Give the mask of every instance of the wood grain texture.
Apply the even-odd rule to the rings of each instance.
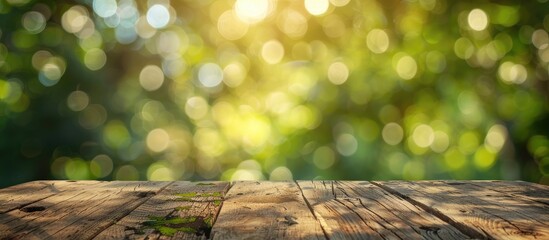
[[[468,237],[452,226],[403,199],[365,181],[356,182],[346,181],[298,181],[305,197],[314,210],[315,216],[319,219],[329,238],[334,239],[463,239]]]
[[[325,239],[320,223],[316,220],[304,200],[302,194],[296,183],[292,182],[235,182],[227,194],[226,199],[221,210],[218,218],[212,230],[212,239]]]
[[[0,190],[0,239],[207,239],[209,230],[213,239],[431,239],[549,239],[549,186],[517,181],[421,181],[415,182],[393,181],[386,182],[340,181],[258,182],[237,182],[231,185],[226,182],[171,182],[35,181]],[[205,222],[213,223],[213,227]]]
[[[72,181],[34,181],[22,184],[21,184],[6,188],[0,190],[0,214],[8,212],[15,209],[21,208],[27,205],[54,195],[64,191],[85,188],[98,184],[100,181],[80,181],[76,182]]]
[[[549,186],[545,185],[536,184],[528,182],[520,181],[466,181],[479,187],[484,187],[491,190],[510,195],[514,197],[528,199],[536,202],[546,204],[549,208]]]
[[[463,231],[480,238],[505,239],[549,239],[549,212],[544,204],[529,201],[491,190],[466,181],[426,181],[412,182],[391,181],[374,183],[420,206],[426,210],[444,219]]]
[[[11,238],[40,239],[88,239],[94,236],[101,230],[117,221],[170,183],[166,182],[125,182],[116,181],[112,182],[103,182],[87,187],[72,191],[64,191],[39,201],[33,203],[25,207],[37,211],[26,211],[16,210],[0,215],[0,239]]]
[[[206,219],[213,223],[220,208],[222,203],[223,197],[229,186],[228,182],[189,182],[177,181],[170,185],[165,189],[148,200],[115,224],[106,229],[93,239],[206,239],[207,233],[203,232],[193,233],[189,233],[178,231],[172,236],[163,235],[153,228],[148,227],[145,223],[153,218],[162,218],[169,219],[178,218],[182,219],[197,218],[197,222]]]

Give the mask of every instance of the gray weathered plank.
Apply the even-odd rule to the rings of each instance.
[[[334,239],[456,239],[463,239],[468,237],[452,226],[403,199],[365,181],[356,182],[348,181],[298,181],[305,197],[312,207],[316,216],[320,221],[328,237]]]
[[[25,183],[2,189],[0,189],[0,214],[8,212],[15,209],[21,208],[27,205],[46,198],[63,191],[84,188],[98,184],[100,181],[76,181],[78,182],[70,181],[34,181],[32,182]]]
[[[426,210],[453,224],[461,230],[483,238],[506,239],[516,238],[529,239],[549,239],[549,213],[543,204],[518,198],[475,185],[466,181],[461,182],[455,181],[430,181],[408,182],[391,181],[387,182],[374,182],[388,191],[399,195],[420,206]]]
[[[0,239],[10,238],[43,239],[51,238],[56,239],[89,239],[130,212],[171,182],[125,182],[116,181],[112,182],[103,182],[89,187],[71,191],[64,191],[24,207],[38,211],[26,211],[14,210],[0,215]]]
[[[212,239],[284,239],[325,239],[320,223],[316,220],[311,212],[308,208],[298,187],[295,182],[235,182],[227,194],[226,198],[217,220],[212,229]]]
[[[212,227],[203,225],[205,219],[211,223],[213,223],[221,205],[224,195],[229,185],[227,182],[192,182],[176,181],[165,189],[148,200],[115,224],[106,229],[93,239],[167,239],[171,238],[176,239],[205,239],[206,232],[200,231],[208,231],[211,229],[199,229],[203,227],[211,228]],[[178,231],[172,236],[162,234],[156,229],[146,223],[154,223],[154,218],[176,219],[174,218],[185,219],[196,218],[195,224],[193,229],[202,233],[189,233]]]

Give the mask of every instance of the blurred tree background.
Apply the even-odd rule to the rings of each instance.
[[[545,0],[528,1],[370,0],[182,0],[178,1],[160,0],[0,0],[0,186],[6,186],[36,179],[170,180],[307,179],[517,179],[549,183],[549,3]]]

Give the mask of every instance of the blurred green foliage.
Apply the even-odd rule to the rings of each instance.
[[[249,179],[517,179],[549,183],[549,80],[549,6],[546,0],[529,1],[369,0],[217,0],[148,1],[118,0],[44,1],[36,0],[0,0],[0,185],[5,186],[36,179],[107,179],[133,180],[216,179],[226,180]]]

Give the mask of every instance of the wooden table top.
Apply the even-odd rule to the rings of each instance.
[[[0,239],[237,239],[465,239],[469,238],[486,239],[549,239],[549,186],[517,181],[420,181],[416,182],[396,181],[377,182],[361,181],[238,182],[195,182],[177,181],[173,182],[105,181],[34,181],[0,190]]]

